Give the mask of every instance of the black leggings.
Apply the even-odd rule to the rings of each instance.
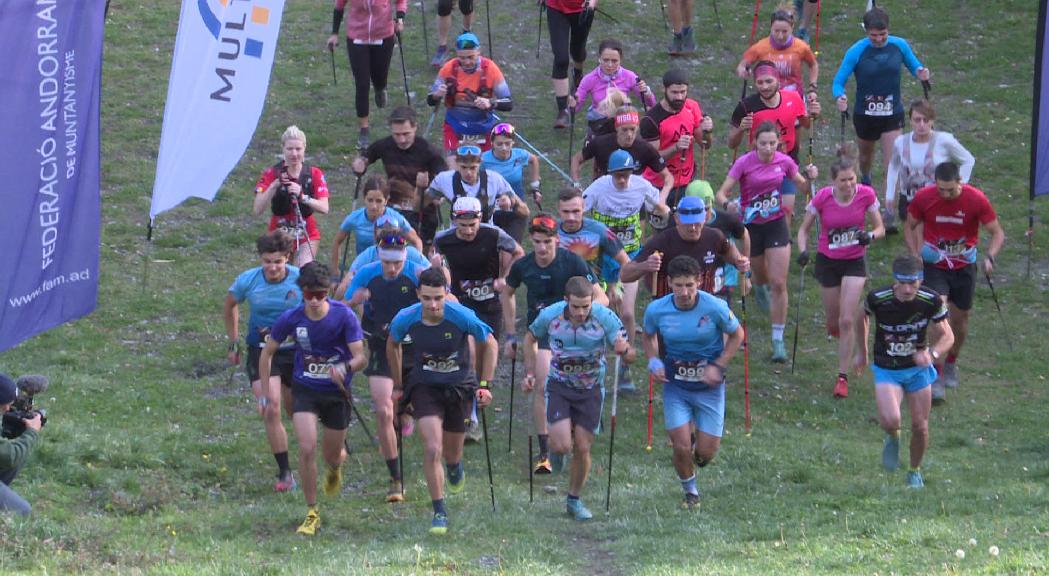
[[[394,37],[392,36],[383,40],[382,45],[354,44],[352,40],[347,39],[347,48],[350,65],[355,84],[355,105],[357,118],[365,118],[369,116],[369,100],[370,86],[373,85],[377,91],[386,88],[388,80],[388,76],[394,48]]]
[[[437,14],[442,17],[451,15],[453,4],[453,0],[438,0],[437,5]],[[460,12],[464,15],[472,14],[474,10],[473,4],[473,0],[459,0],[459,6]]]
[[[587,55],[586,44],[590,29],[590,23],[582,23],[582,12],[569,15],[548,7],[547,11],[548,15],[547,19],[551,46],[554,58],[551,76],[554,79],[568,79],[569,56],[573,62],[581,63],[585,61]]]

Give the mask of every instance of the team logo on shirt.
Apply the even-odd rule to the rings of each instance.
[[[708,323],[712,322],[711,321],[710,317],[708,315],[704,315],[699,318],[697,325],[697,326],[701,328]]]
[[[453,339],[452,338],[452,334],[449,332],[445,332],[444,335],[444,339],[449,340]]]
[[[707,251],[703,258],[704,259],[704,263],[708,265],[712,265],[713,264],[715,260],[715,256],[713,252],[711,251]]]

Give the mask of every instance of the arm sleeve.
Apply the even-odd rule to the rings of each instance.
[[[902,54],[904,63],[913,76],[916,76],[918,70],[924,66],[921,63],[917,58],[907,41],[901,38],[890,36],[888,41],[898,47]]]
[[[389,331],[389,338],[398,343],[402,343],[412,323],[413,315],[422,308],[417,305],[413,306],[402,310],[395,315],[390,324]]]
[[[598,319],[605,332],[605,340],[608,345],[613,345],[615,341],[621,334],[624,328],[621,320],[611,309],[599,304],[595,304],[594,308],[600,311]]]
[[[722,332],[727,334],[734,333],[740,325],[739,321],[725,302],[718,298],[715,302],[717,309],[717,322]]]
[[[527,328],[538,340],[548,336],[548,328],[551,321],[559,314],[563,312],[563,306],[558,304],[553,304],[542,309],[542,310],[535,319]]]
[[[416,266],[418,270],[424,270],[430,268],[430,263],[420,251],[413,246],[407,246],[408,256],[408,261],[412,262]]]
[[[247,273],[241,273],[233,282],[228,291],[238,303],[242,302],[246,299],[248,286]]]
[[[346,317],[343,328],[343,340],[347,343],[351,343],[361,341],[363,338],[363,332],[355,312],[347,306],[346,311]]]
[[[494,227],[498,232],[497,248],[502,251],[512,253],[517,249],[518,245],[516,241],[504,231],[500,228]]]
[[[853,72],[860,56],[869,44],[869,40],[865,38],[857,42],[847,51],[839,68],[835,75],[832,86],[832,97],[835,99],[845,94],[845,85],[849,77]]]
[[[650,113],[645,115],[640,119],[639,126],[639,133],[643,140],[650,141],[658,141],[660,137],[659,127],[657,122],[650,116],[652,110],[657,109],[654,107],[650,109]]]
[[[354,233],[356,229],[353,222],[354,216],[358,211],[354,211],[349,214],[345,217],[340,225],[339,229],[348,235],[350,235]],[[364,210],[362,208],[357,210]]]
[[[651,211],[659,202],[660,190],[656,189],[652,184],[643,178],[638,177],[642,184],[645,191],[644,196],[644,203],[647,210]]]
[[[646,308],[643,315],[643,328],[645,333],[649,335],[654,335],[658,330],[658,317],[655,308],[656,302],[654,299]]]
[[[362,268],[358,273],[356,273],[353,277],[347,290],[348,297],[351,297],[359,289],[366,288],[371,281],[371,280],[375,278],[376,263],[372,263]],[[381,272],[381,263],[378,263],[379,269]]]
[[[350,266],[350,272],[357,274],[356,273],[362,268],[370,262],[375,253],[375,246],[371,246],[363,251],[355,257]]]
[[[259,194],[265,191],[274,180],[276,180],[276,172],[272,167],[267,169],[262,173],[257,181],[254,193]]]
[[[969,182],[973,168],[975,164],[975,157],[951,134],[940,132],[938,135],[937,141],[942,143],[947,152],[947,156],[955,161],[959,164],[960,177],[963,184]]]
[[[583,108],[585,100],[587,97],[593,90],[596,83],[596,77],[592,72],[583,77],[575,93],[576,104],[575,111],[578,112]]]
[[[294,313],[297,308],[292,308],[281,314],[271,327],[269,337],[278,342],[282,342],[287,339],[291,332],[293,327],[290,321],[290,316]]]
[[[521,272],[522,262],[524,262],[524,258],[523,258],[516,261],[512,264],[505,280],[507,285],[515,289],[518,289],[522,281]]]
[[[740,125],[743,118],[746,114],[746,111],[743,105],[743,101],[739,101],[735,107],[731,116],[730,123],[734,128],[739,128]]]
[[[649,142],[641,141],[638,142],[646,146],[639,147],[645,150],[644,154],[647,158],[644,162],[645,166],[654,172],[658,173],[667,167],[666,161],[659,153],[657,148]]]
[[[985,225],[997,219],[997,215],[993,207],[986,196],[981,191],[980,196],[980,200],[981,214],[979,219],[980,223]]]

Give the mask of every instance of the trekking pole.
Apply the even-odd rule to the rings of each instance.
[[[545,154],[529,142],[523,135],[519,129],[516,133],[517,140],[524,146],[542,160],[546,162],[551,168],[565,179],[570,185],[574,183],[573,179],[562,169],[557,165]],[[491,116],[499,122],[503,121],[501,117],[494,113]]]
[[[666,11],[665,0],[660,0],[660,5],[663,22],[665,27],[665,31],[670,31],[670,29],[667,18]]]
[[[351,400],[350,403],[354,414],[360,423],[362,430],[368,438],[370,443],[373,445],[378,445],[378,439],[372,435],[366,423],[358,409],[356,404],[357,403]]]
[[[929,94],[931,90],[931,84],[929,80],[922,80],[921,83],[924,95],[924,99],[929,102]]]
[[[645,98],[645,94],[638,89],[640,102],[644,113],[647,113],[648,107]],[[641,84],[642,80],[640,76],[638,76],[635,85]]]
[[[712,145],[712,135],[711,131],[703,131],[702,135],[701,154],[700,179],[705,181],[707,154],[709,149]]]
[[[751,429],[750,401],[749,394],[749,337],[747,329],[746,287],[746,282],[750,277],[750,271],[745,274],[741,289],[741,314],[744,333],[743,348],[744,346],[744,401],[745,423],[745,431],[749,436]]]
[[[485,0],[486,8],[486,23],[488,43],[489,57],[490,59],[495,60],[494,49],[494,45],[492,41],[492,34],[490,18],[490,0]],[[494,508],[494,495],[493,497],[493,510]]]
[[[1010,349],[1012,348],[1012,342],[1009,333],[1009,327],[1005,320],[999,301],[997,297],[995,288],[990,276],[985,269],[984,275],[991,292],[992,296],[997,312],[1000,321],[1003,327],[1007,342]]]
[[[652,427],[653,419],[654,378],[654,377],[650,372],[649,383],[648,403],[647,422],[647,433],[646,452],[652,452],[652,443],[653,431]]]
[[[427,28],[426,19],[425,0],[420,0],[420,18],[422,26],[423,35],[424,41],[424,54],[427,58],[430,55],[428,41],[428,32]]]
[[[570,129],[569,136],[568,163],[570,166],[573,155],[574,145],[575,117],[575,107],[570,105],[569,110],[570,118],[569,131]]]
[[[840,130],[839,147],[843,147],[845,142],[846,128],[846,123],[849,118],[849,114],[847,110],[841,112],[841,123]]]
[[[538,26],[536,55],[536,59],[539,59],[540,53],[542,30],[543,13],[545,8],[545,0],[541,0],[538,4],[538,8],[539,12],[538,17]]]
[[[527,465],[529,481],[529,501],[531,504],[534,500],[534,475],[533,464],[534,453],[533,449],[534,427],[534,418],[529,414],[529,418],[528,455],[528,460]],[[528,405],[531,409],[533,405],[534,397],[533,398],[534,392],[529,395]]]
[[[333,80],[333,85],[337,87],[337,81],[335,61],[334,52],[334,46],[329,47],[330,58]]]
[[[433,109],[427,123],[424,133],[424,138],[429,136],[433,126],[437,112],[437,110],[439,103],[435,103],[433,106]]]
[[[712,6],[715,17],[716,25],[719,31],[723,30],[722,23],[719,14],[717,6],[717,0],[712,0]]]
[[[492,509],[494,513],[496,508],[494,492],[494,486],[490,454],[489,445],[489,437],[487,425],[485,407],[479,407],[481,415],[484,438],[486,460]]]
[[[403,50],[403,46],[401,33],[397,32],[396,34],[402,69],[402,75],[406,100],[409,107],[412,105],[410,93]]]
[[[799,272],[799,290],[795,299],[796,301],[795,326],[793,348],[791,362],[791,373],[793,376],[795,369],[795,362],[797,353],[797,349],[799,337],[800,317],[801,298],[804,288],[804,282],[806,266],[802,266]]]
[[[403,462],[403,434],[401,426],[401,419],[403,416],[403,411],[399,410],[395,410],[396,420],[394,424],[397,442],[398,462],[398,475],[400,478],[400,490],[402,498],[404,497],[404,487],[405,483],[403,471],[404,471]],[[397,405],[401,404],[398,400]]]
[[[608,482],[606,492],[606,514],[610,512],[610,500],[613,466],[614,444],[616,425],[617,405],[620,367],[621,363],[621,356],[616,355],[614,368],[612,401],[610,419],[610,425],[611,429],[610,434],[608,473]]]
[[[748,47],[754,44],[757,31],[758,18],[760,12],[761,0],[755,0],[755,7],[752,20],[752,25]],[[747,78],[743,78],[743,83],[741,99],[745,99],[747,90]]]
[[[814,56],[818,58],[819,54],[819,44],[821,25],[821,0],[817,0],[816,14],[815,16],[816,22],[816,26],[814,42]]]
[[[509,415],[508,440],[508,453],[512,452],[512,426],[514,418],[514,413],[513,409],[514,405],[515,380],[516,370],[516,355],[517,347],[515,342],[512,346],[513,350],[513,354],[511,364],[510,398]]]

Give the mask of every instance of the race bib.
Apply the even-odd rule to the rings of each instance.
[[[881,117],[888,117],[894,115],[893,95],[868,95],[865,99],[865,103],[864,114],[868,116]]]
[[[328,357],[327,358],[313,355],[304,355],[303,362],[303,377],[316,380],[330,380],[330,376],[333,364],[340,360],[338,356]]]
[[[860,231],[857,226],[843,228],[835,228],[828,231],[828,246],[830,250],[842,249],[858,245],[859,241],[857,237]]]
[[[915,342],[918,336],[914,335],[895,335],[887,334],[885,345],[887,355],[893,357],[909,357],[913,355],[916,349]]]
[[[966,239],[959,239],[955,241],[941,241],[937,247],[948,257],[960,257],[965,255],[969,248],[966,244]]]
[[[460,285],[462,292],[466,298],[478,302],[482,302],[492,300],[496,295],[494,288],[494,279],[486,279],[484,280],[461,280]]]
[[[453,373],[461,369],[458,361],[458,354],[454,353],[448,356],[425,353],[422,354],[422,368],[424,371],[443,374]]]
[[[593,378],[587,377],[594,374],[599,369],[599,361],[591,357],[562,357],[556,359],[556,370],[568,379],[562,381],[568,387],[579,388],[589,388],[593,386],[594,382]]]
[[[672,379],[678,381],[692,383],[703,383],[703,376],[707,362],[706,360],[693,360],[689,361],[681,360],[672,360]]]
[[[610,229],[620,241],[623,245],[632,244],[634,241],[636,236],[635,231],[635,227],[632,225],[619,225],[610,227]]]
[[[751,199],[747,206],[745,219],[749,222],[756,218],[767,218],[779,212],[781,208],[780,192],[778,189],[763,194]]]
[[[277,227],[277,229],[289,235],[294,239],[302,240],[305,239],[306,230],[305,229],[305,223],[297,226],[295,224],[282,220]]]

